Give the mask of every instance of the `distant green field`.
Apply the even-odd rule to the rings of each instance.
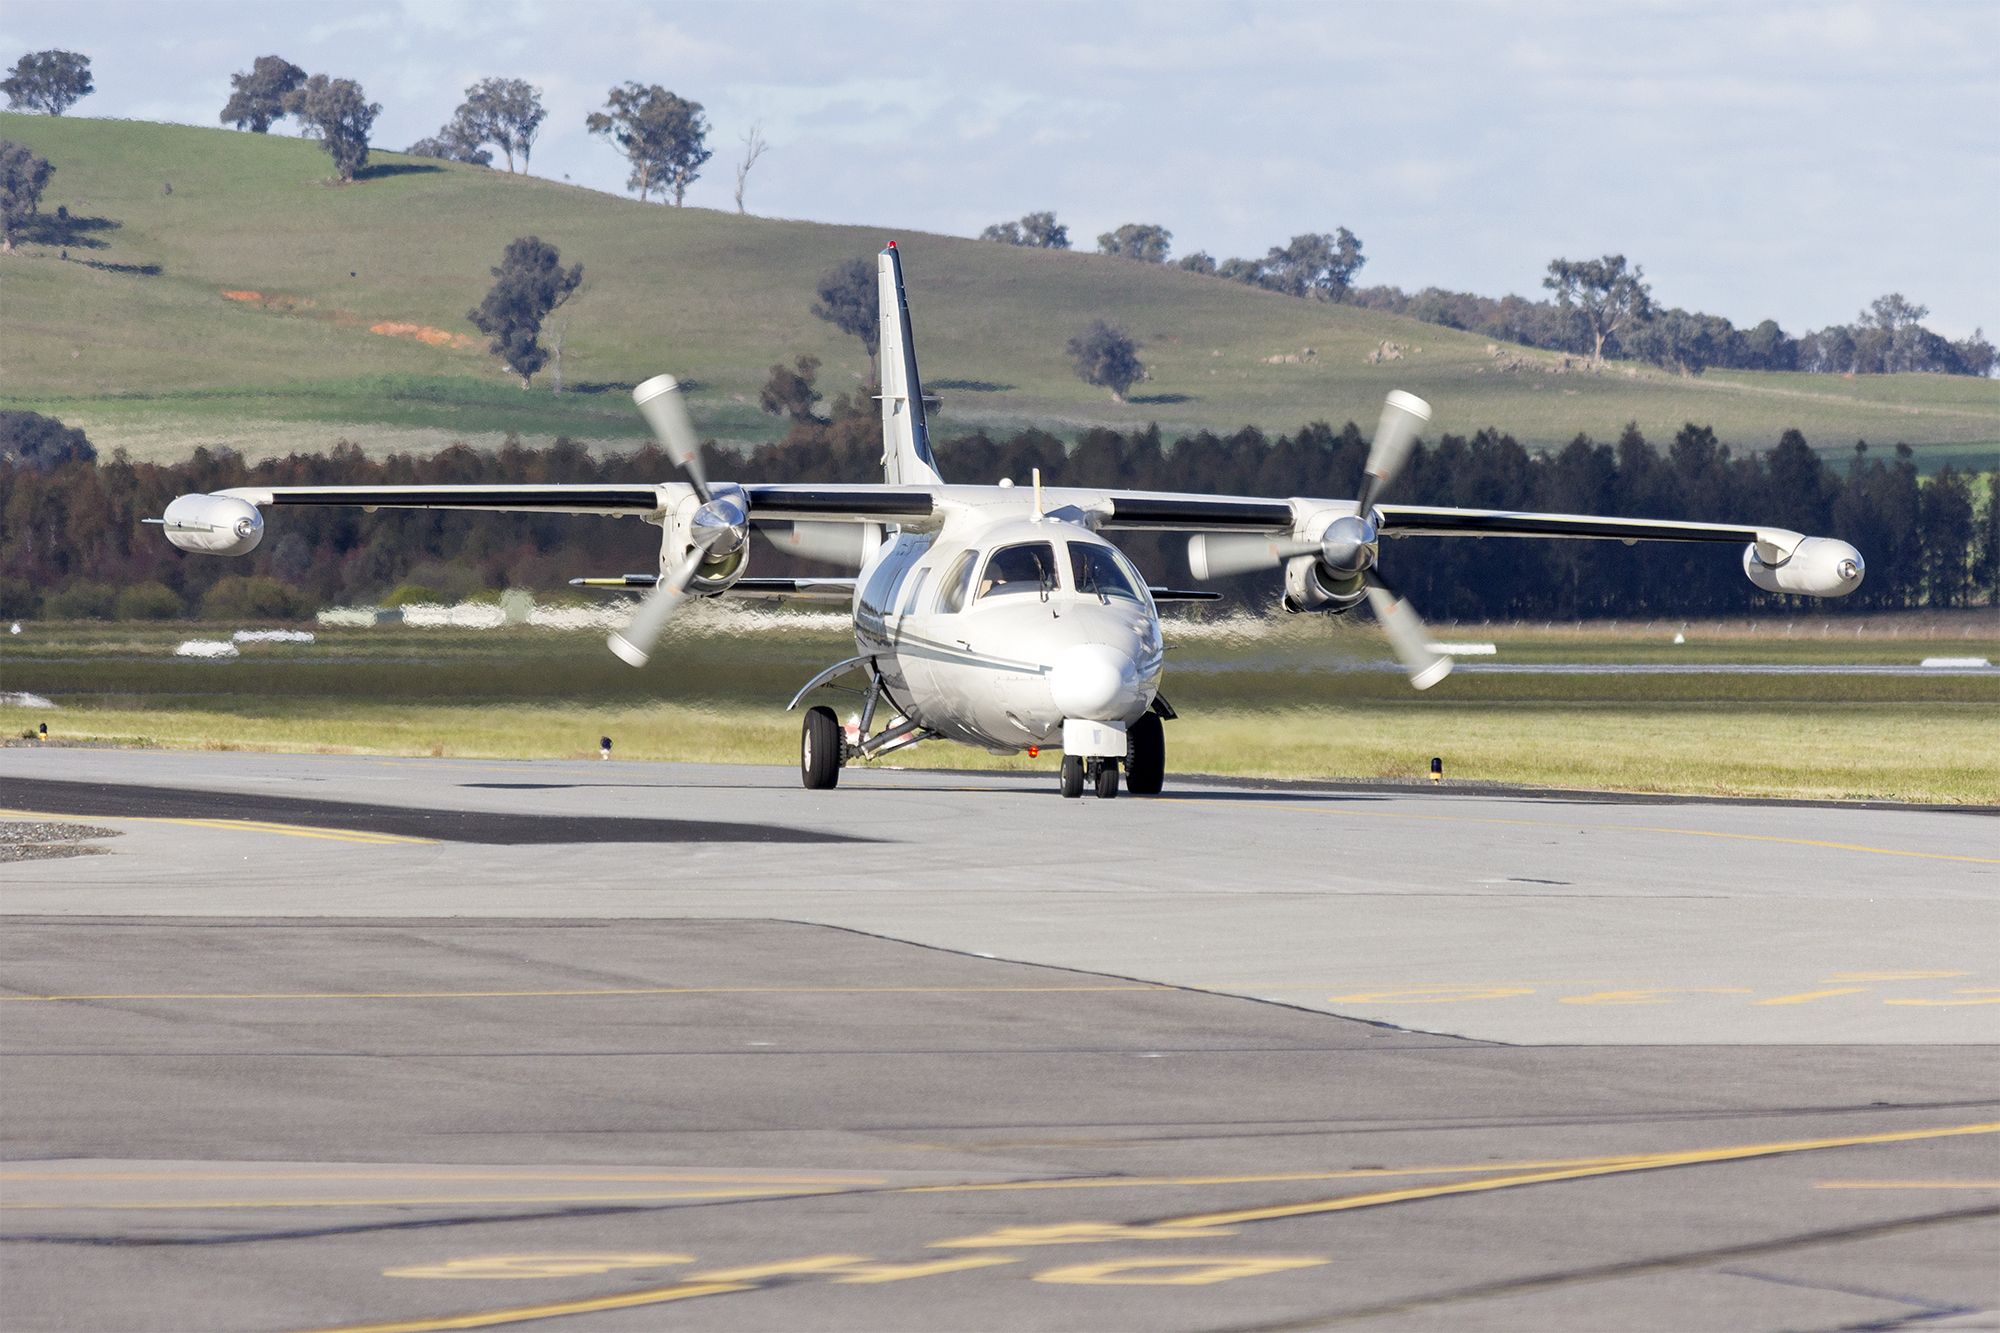
[[[1412,692],[1369,630],[1302,617],[1228,636],[1171,626],[1165,692],[1183,716],[1168,729],[1172,771],[1306,778],[1418,778],[1436,754],[1454,781],[1679,792],[2000,803],[2000,676],[1715,675],[1502,675],[1460,671],[1426,694]],[[232,626],[30,624],[0,644],[4,688],[48,696],[57,709],[0,705],[0,736],[18,737],[45,722],[58,742],[491,757],[581,757],[609,733],[619,758],[790,763],[799,721],[783,704],[812,673],[853,649],[830,616],[744,636],[677,627],[645,672],[614,661],[598,633],[531,630],[322,629],[315,644],[247,644],[232,662],[173,657],[183,638],[226,637]],[[1501,662],[1903,663],[1934,655],[2000,657],[2000,635],[1975,617],[1866,621],[1861,637],[1690,625],[1688,643],[1675,646],[1666,627],[1587,632],[1506,626],[1440,636],[1496,641]],[[1051,770],[1053,759],[1001,758],[943,742],[921,745],[895,762],[931,766]],[[845,710],[852,696],[824,696]]]
[[[1536,369],[1504,372],[1483,338],[1366,310],[1308,302],[1155,266],[1088,254],[1036,251],[876,226],[829,226],[647,204],[534,178],[378,153],[373,176],[346,188],[327,184],[328,159],[310,141],[179,126],[0,114],[0,136],[28,143],[57,167],[44,207],[117,224],[84,232],[64,263],[52,246],[28,244],[1,260],[0,406],[45,411],[86,429],[101,448],[166,459],[199,444],[229,444],[254,456],[320,448],[346,437],[375,452],[567,434],[611,447],[640,437],[623,388],[665,368],[698,382],[693,405],[705,430],[733,442],[773,438],[779,424],[756,411],[756,392],[773,362],[806,352],[823,358],[822,389],[853,388],[866,368],[858,346],[808,313],[817,275],[896,236],[903,243],[923,368],[944,399],[943,431],[1036,424],[1068,433],[1086,426],[1293,430],[1310,421],[1372,423],[1385,390],[1406,387],[1434,401],[1438,432],[1500,427],[1533,446],[1559,445],[1580,431],[1610,439],[1630,420],[1659,442],[1693,419],[1741,446],[1768,448],[1788,426],[1839,455],[1857,439],[1915,445],[1927,469],[1948,460],[1990,468],[2000,456],[2000,383],[1931,376],[1837,377],[1716,372],[1695,380],[1617,365],[1602,375],[1556,373],[1558,357],[1509,347]],[[508,240],[532,232],[586,265],[586,289],[566,310],[565,395],[518,390],[464,322]],[[1141,340],[1152,375],[1124,406],[1075,380],[1063,343],[1097,317],[1120,323]],[[1385,340],[1408,349],[1397,362],[1367,363]]]

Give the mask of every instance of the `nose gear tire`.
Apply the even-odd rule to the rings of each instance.
[[[1112,799],[1118,794],[1120,775],[1117,760],[1102,760],[1095,777],[1095,795],[1101,799]]]
[[[1082,795],[1084,784],[1084,765],[1081,756],[1065,755],[1061,762],[1059,773],[1061,795],[1066,799],[1075,799]]]

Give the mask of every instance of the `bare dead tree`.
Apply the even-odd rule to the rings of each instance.
[[[744,196],[748,174],[769,145],[762,135],[760,125],[754,124],[743,138],[744,154],[736,169],[735,203],[739,214],[745,213]]]

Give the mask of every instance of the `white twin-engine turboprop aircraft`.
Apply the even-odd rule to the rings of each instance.
[[[1863,579],[1862,556],[1844,541],[1755,526],[1379,504],[1431,414],[1427,403],[1403,391],[1389,394],[1355,499],[1263,498],[1030,486],[945,484],[933,457],[897,249],[892,241],[878,256],[884,485],[711,484],[678,383],[664,374],[637,386],[634,400],[688,481],[651,484],[240,488],[174,499],[162,519],[167,538],[184,551],[242,555],[260,543],[263,506],[342,505],[637,516],[662,527],[659,574],[577,580],[583,585],[651,588],[629,623],[608,641],[620,658],[642,667],[664,627],[688,597],[721,595],[850,602],[857,652],[808,681],[788,707],[851,673],[862,677],[858,728],[850,733],[825,705],[805,712],[799,764],[807,788],[832,788],[847,760],[872,758],[936,737],[1004,753],[1061,749],[1061,793],[1115,796],[1121,776],[1133,794],[1158,794],[1166,768],[1162,720],[1176,716],[1160,693],[1164,645],[1157,603],[1219,596],[1153,587],[1105,534],[1129,529],[1188,533],[1191,573],[1198,581],[1262,570],[1281,571],[1287,610],[1343,613],[1367,600],[1417,689],[1437,684],[1451,669],[1415,612],[1377,572],[1384,536],[1548,537],[1738,543],[1747,577],[1766,591],[1838,597]],[[753,527],[783,549],[859,572],[849,578],[750,578],[745,572]]]

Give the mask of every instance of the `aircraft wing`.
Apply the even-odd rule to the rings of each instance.
[[[1760,542],[1787,549],[1796,544],[1800,535],[1787,530],[1750,525],[1384,504],[1375,507],[1381,536],[1497,536],[1734,543]],[[1285,498],[1114,491],[1089,492],[1067,488],[1050,492],[1051,501],[1071,502],[1094,517],[1099,528],[1192,533],[1248,533],[1280,536],[1306,530],[1315,516],[1355,513],[1353,501],[1298,497]]]

